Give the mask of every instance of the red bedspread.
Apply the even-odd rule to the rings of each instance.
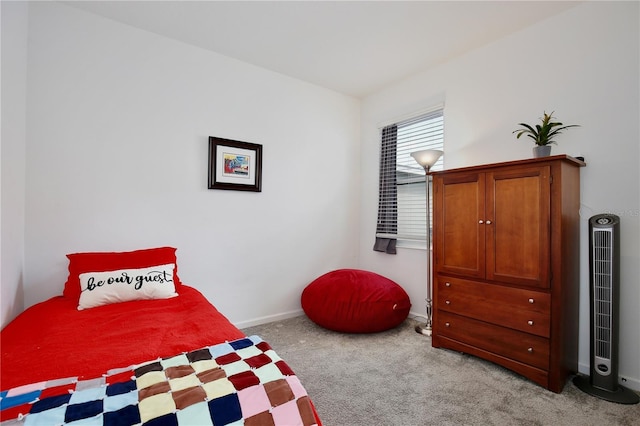
[[[160,300],[147,300],[119,303],[78,311],[76,302],[62,296],[56,297],[35,305],[26,310],[0,332],[0,390],[49,379],[73,376],[82,377],[95,377],[110,369],[139,363],[158,357],[165,357],[211,345],[244,337],[243,333],[232,324],[194,288],[183,285],[178,297]]]

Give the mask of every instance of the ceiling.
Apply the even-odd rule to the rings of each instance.
[[[576,6],[580,1],[72,1],[63,3],[142,29],[174,39],[354,97],[362,98],[396,82]]]

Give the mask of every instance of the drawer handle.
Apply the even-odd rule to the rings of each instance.
[[[445,285],[446,287],[450,287],[451,286],[450,282],[446,282]]]
[[[450,300],[446,300],[445,303],[445,304],[450,305],[451,303],[451,301]]]
[[[450,323],[448,322],[446,322],[445,325],[445,327],[450,327]]]
[[[534,299],[533,298],[529,298],[528,301],[531,305],[532,304],[534,303]]]
[[[528,353],[533,353],[533,348],[531,347],[530,346],[527,350]]]
[[[534,325],[534,321],[532,320],[530,320],[527,322],[529,326],[533,326]]]

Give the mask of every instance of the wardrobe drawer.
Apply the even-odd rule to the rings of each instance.
[[[549,343],[548,339],[526,333],[465,317],[448,312],[440,310],[436,312],[435,325],[437,334],[496,354],[511,359],[545,370],[549,369]]]
[[[437,276],[435,308],[462,315],[505,327],[511,328],[547,338],[550,336],[550,295],[547,293],[492,284],[443,276]]]

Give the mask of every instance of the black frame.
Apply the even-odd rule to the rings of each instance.
[[[209,139],[209,156],[208,179],[208,188],[213,189],[232,190],[261,192],[262,180],[262,145],[234,140],[210,136]],[[219,168],[224,167],[224,158],[218,158],[218,147],[228,148],[232,154],[234,150],[239,153],[245,154],[239,150],[252,151],[255,157],[254,168],[253,180],[246,184],[238,182],[218,181],[219,176],[218,172]],[[230,180],[235,180],[235,177],[229,177]]]

